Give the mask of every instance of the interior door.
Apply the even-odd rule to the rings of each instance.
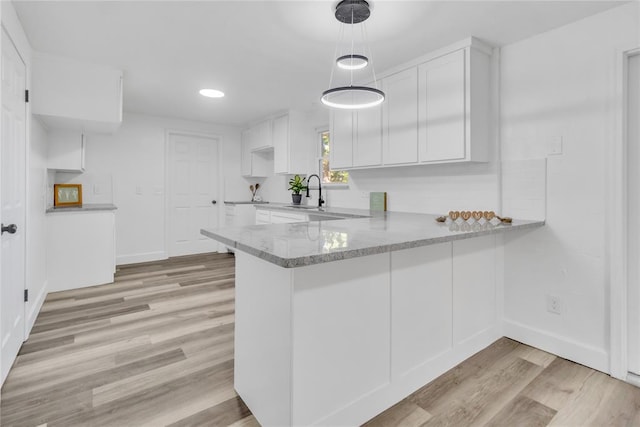
[[[218,226],[218,157],[218,147],[219,143],[218,139],[177,133],[170,133],[169,138],[168,184],[169,192],[169,256],[176,256],[217,251],[219,245],[213,240],[202,235],[199,231],[203,228],[214,228]]]
[[[627,128],[628,190],[628,281],[629,285],[628,294],[628,371],[640,376],[640,220],[640,174],[638,170],[640,165],[640,126],[638,122],[640,115],[640,53],[629,58],[628,67],[627,94],[628,98],[627,109]]]
[[[25,308],[24,303],[25,275],[25,234],[26,138],[26,105],[25,101],[26,75],[25,64],[4,29],[2,35],[2,70],[1,74],[2,88],[2,108],[0,154],[1,173],[0,196],[1,211],[0,216],[3,227],[1,238],[1,263],[0,301],[1,331],[1,382],[3,382],[17,354],[24,339]]]

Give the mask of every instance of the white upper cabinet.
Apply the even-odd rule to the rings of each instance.
[[[262,143],[259,141],[264,141],[265,134],[265,127],[259,128],[252,127],[241,132],[241,175],[248,177],[264,177],[272,175],[273,150],[268,150],[268,147],[263,147],[256,149],[256,145]],[[271,132],[269,124],[269,137]]]
[[[31,94],[32,113],[39,115],[44,123],[50,128],[68,129],[83,132],[111,133],[119,127],[122,121],[122,71],[108,67],[68,59],[45,54],[33,54]]]
[[[289,115],[284,115],[274,119],[272,128],[273,130],[274,158],[274,173],[278,174],[281,173],[289,173],[290,168],[289,145]]]
[[[358,111],[354,115],[354,119],[356,123],[353,141],[353,167],[379,166],[382,162],[382,107],[374,107]]]
[[[490,91],[490,57],[488,53],[468,47],[431,60],[419,66],[419,162],[488,161]]]
[[[265,150],[273,147],[272,130],[272,125],[270,120],[265,120],[251,127],[251,151],[261,150]]]
[[[52,130],[48,136],[48,151],[47,168],[49,169],[70,172],[83,172],[85,169],[85,136],[79,132],[66,130]]]
[[[491,62],[492,48],[472,37],[390,70],[381,81],[386,98],[381,108],[374,108],[355,111],[349,110],[333,110],[331,114],[331,166],[335,169],[349,169],[456,162],[485,162],[490,160],[491,98]]]
[[[383,164],[388,165],[394,165],[416,163],[418,159],[418,76],[416,66],[386,77],[382,81],[386,97],[383,107]]]
[[[251,134],[251,129],[244,129],[241,134],[241,174],[244,176],[251,176]]]
[[[304,114],[297,111],[290,111],[283,115],[275,117],[272,124],[273,133],[274,161],[274,173],[279,174],[305,174],[309,173],[310,167],[309,149],[313,135],[312,131],[307,124],[308,122]]]
[[[330,121],[330,136],[331,140],[330,147],[330,168],[336,170],[350,168],[353,166],[353,151],[354,129],[354,114],[352,110],[336,109],[331,110]]]

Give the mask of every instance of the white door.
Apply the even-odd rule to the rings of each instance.
[[[3,382],[17,354],[24,339],[24,321],[25,257],[25,226],[26,138],[25,69],[25,65],[5,31],[2,34],[1,81],[2,107],[0,152],[1,172],[0,199],[1,207],[0,218],[5,230],[1,236],[1,280],[0,284],[1,342],[1,382]]]
[[[635,374],[640,375],[640,174],[638,170],[640,163],[640,125],[637,120],[640,115],[640,53],[629,58],[628,73],[627,135],[628,147],[627,157],[628,161],[628,218],[628,278],[629,282],[628,299],[628,370]]]
[[[214,240],[201,235],[200,230],[204,228],[214,228],[218,226],[218,147],[219,143],[217,139],[170,132],[169,137],[168,181],[169,195],[169,256],[176,256],[217,251],[218,245]]]

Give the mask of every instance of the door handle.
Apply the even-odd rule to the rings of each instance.
[[[10,224],[7,226],[6,226],[3,224],[1,224],[1,234],[3,234],[6,232],[8,232],[10,234],[15,234],[17,230],[17,225],[15,224]]]
[[[216,200],[212,200],[212,202],[211,203],[215,205],[216,203],[217,205],[217,201]]]

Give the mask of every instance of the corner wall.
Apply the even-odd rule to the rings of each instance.
[[[501,153],[503,161],[547,158],[547,194],[546,227],[531,233],[510,233],[505,236],[505,335],[605,372],[609,372],[609,292],[607,254],[607,170],[614,125],[611,101],[614,93],[617,51],[638,41],[638,3],[631,3],[504,47],[501,51]],[[562,313],[556,314],[547,311],[547,296],[558,298]],[[562,155],[548,155],[559,141],[562,145]]]

